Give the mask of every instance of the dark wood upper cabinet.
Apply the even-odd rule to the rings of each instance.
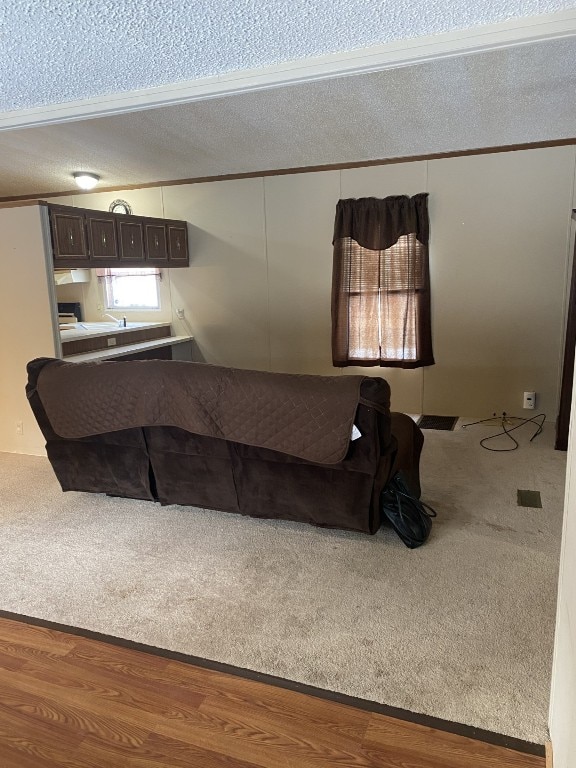
[[[168,251],[166,225],[157,222],[151,223],[147,222],[144,226],[145,232],[146,258],[147,263],[155,265],[168,264]]]
[[[120,261],[133,263],[142,261],[144,250],[144,243],[143,224],[137,217],[125,216],[117,221],[120,256]]]
[[[55,267],[119,267],[125,266],[144,267],[149,266],[186,267],[189,263],[187,232],[186,222],[97,211],[72,207],[48,204]]]
[[[52,209],[50,215],[54,263],[60,266],[64,261],[69,265],[75,266],[87,264],[89,259],[85,225],[85,216],[81,213]]]
[[[117,260],[119,255],[117,246],[116,235],[116,223],[113,216],[94,213],[86,214],[86,218],[88,233],[88,239],[90,256],[92,260],[104,261]]]
[[[176,265],[177,262],[183,262],[188,265],[188,253],[187,226],[180,223],[174,223],[170,222],[166,224],[168,235],[168,252],[170,265]]]

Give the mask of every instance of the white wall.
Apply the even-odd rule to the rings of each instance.
[[[576,388],[573,394],[566,484],[565,509],[560,570],[554,657],[550,714],[550,730],[554,756],[554,768],[573,768],[576,751],[576,570],[574,554],[576,550]]]
[[[576,564],[575,560],[576,544],[576,387],[573,387],[570,430],[567,462],[566,489],[559,581],[555,643],[550,710],[550,730],[554,756],[554,768],[574,768],[576,752]],[[576,207],[576,193],[573,206]],[[573,231],[572,242],[575,240]]]
[[[25,395],[26,364],[35,357],[55,356],[50,290],[39,206],[0,209],[0,263],[3,267],[0,288],[0,451],[43,455],[45,441],[38,427]],[[22,422],[22,434],[17,434],[16,424]]]

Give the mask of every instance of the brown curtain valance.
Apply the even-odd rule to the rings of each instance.
[[[421,193],[412,197],[404,196],[391,196],[381,199],[372,197],[357,199],[345,199],[338,202],[336,210],[333,244],[339,239],[351,238],[364,248],[375,250],[384,250],[395,244],[401,236],[412,234],[424,245],[428,246],[429,234],[429,224],[427,204],[428,193]]]

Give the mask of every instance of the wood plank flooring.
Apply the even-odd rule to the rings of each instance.
[[[285,689],[83,637],[6,619],[0,619],[0,767],[10,768],[329,768],[544,768],[546,759]]]

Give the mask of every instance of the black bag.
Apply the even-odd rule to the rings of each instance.
[[[382,492],[381,499],[382,512],[403,541],[406,546],[412,549],[421,546],[427,539],[430,533],[432,525],[431,518],[436,517],[436,511],[414,496],[411,492],[402,473],[398,471]]]

